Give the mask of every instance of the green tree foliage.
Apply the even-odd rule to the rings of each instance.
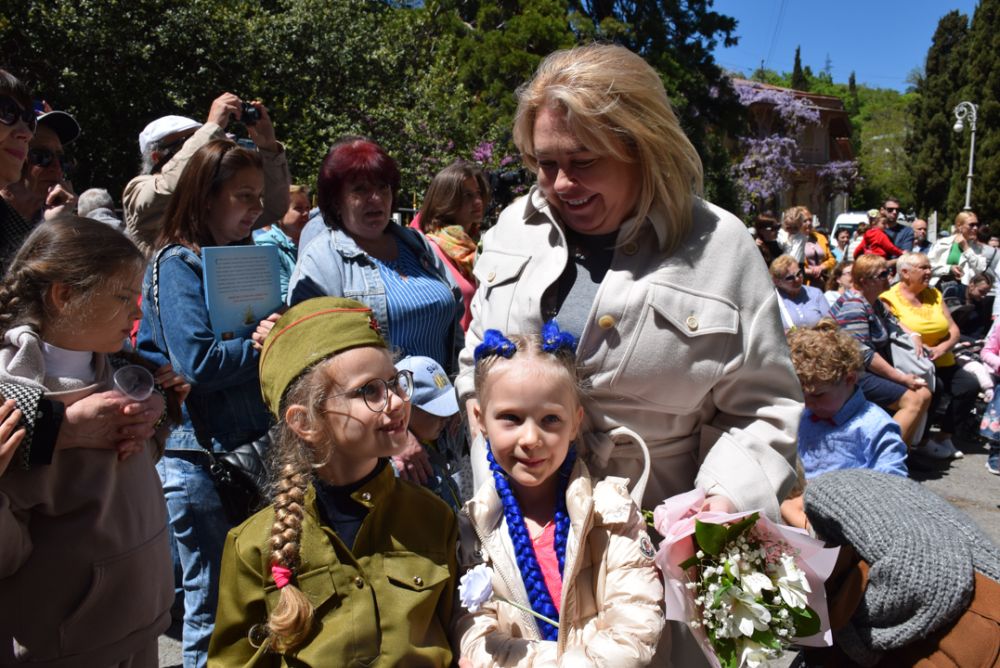
[[[915,210],[924,215],[936,210],[942,213],[949,209],[948,197],[956,171],[962,171],[956,146],[963,141],[951,130],[954,123],[953,109],[959,98],[957,83],[963,80],[964,62],[967,56],[968,16],[953,10],[940,19],[925,61],[924,73],[917,80],[909,111],[912,121],[912,130],[905,144],[913,186]]]
[[[809,84],[803,72],[800,51],[800,47],[797,46],[795,52],[793,68],[791,76],[790,87],[796,90],[807,91],[809,90]]]
[[[964,80],[960,96],[954,101],[967,100],[978,105],[978,123],[976,141],[975,170],[971,201],[971,206],[985,222],[994,223],[1000,220],[1000,0],[981,0],[973,16],[968,38],[968,49]],[[969,126],[968,122],[962,135],[954,135],[959,148],[959,167],[953,170],[947,203],[950,216],[963,209],[965,184],[969,154]]]
[[[741,115],[710,52],[718,39],[733,44],[734,20],[709,10],[706,0],[660,0],[648,3],[586,2],[574,0],[278,0],[49,0],[42,2],[13,2],[0,19],[0,40],[5,66],[28,80],[45,100],[76,115],[85,132],[71,149],[82,168],[73,180],[78,189],[98,185],[118,194],[138,167],[138,132],[151,120],[169,112],[204,119],[212,100],[224,91],[263,101],[271,111],[280,139],[287,145],[294,180],[311,184],[330,143],[344,133],[369,135],[384,145],[400,162],[407,194],[403,204],[417,203],[432,174],[456,157],[468,157],[482,141],[498,142],[494,157],[512,153],[509,137],[517,86],[529,78],[541,59],[551,51],[598,38],[616,41],[642,54],[660,73],[687,130],[703,156],[709,176],[708,192],[726,203],[726,154],[719,129],[739,123]],[[243,133],[236,123],[229,130]]]

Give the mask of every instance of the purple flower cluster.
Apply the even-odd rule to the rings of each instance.
[[[762,210],[768,201],[779,196],[788,186],[789,178],[794,171],[794,157],[798,146],[794,139],[775,135],[770,135],[763,138],[744,138],[741,143],[744,149],[743,159],[732,168],[742,192],[741,203],[744,214]]]
[[[831,195],[850,192],[858,181],[859,173],[859,166],[856,160],[838,161],[826,163],[817,170],[817,175],[822,181],[827,192]]]
[[[488,165],[493,160],[494,142],[488,141],[484,141],[474,148],[471,155],[474,162],[484,165]]]
[[[738,98],[742,105],[748,108],[755,104],[763,104],[773,107],[784,122],[789,134],[793,134],[806,125],[818,124],[820,120],[820,111],[808,99],[796,97],[792,92],[771,88],[767,88],[757,84],[734,84]]]

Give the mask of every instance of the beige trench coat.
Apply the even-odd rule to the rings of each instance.
[[[634,241],[619,245],[593,304],[590,319],[580,339],[576,359],[591,387],[586,407],[591,430],[609,434],[623,425],[637,432],[650,447],[651,473],[642,505],[649,510],[669,496],[698,487],[730,498],[739,510],[762,509],[771,519],[779,518],[779,502],[793,483],[796,436],[802,396],[783,333],[773,284],[745,226],[731,214],[698,199],[691,233],[673,254],[661,252],[653,226],[668,224],[655,210]],[[473,394],[473,351],[488,327],[508,333],[535,333],[552,313],[544,313],[543,294],[557,281],[569,258],[565,238],[537,187],[503,212],[497,225],[484,234],[484,249],[474,268],[479,285],[472,303],[473,319],[466,336],[456,386],[463,399]],[[590,462],[596,474],[629,477],[634,484],[644,467],[640,447],[612,436],[599,445]],[[479,485],[486,475],[481,438],[472,451]],[[626,239],[635,220],[623,224],[618,238]]]

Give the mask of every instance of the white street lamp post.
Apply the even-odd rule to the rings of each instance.
[[[964,123],[966,118],[968,118],[970,129],[970,148],[969,163],[964,210],[971,210],[970,200],[973,175],[974,154],[975,150],[975,140],[977,117],[977,105],[967,101],[961,101],[954,109],[954,114],[957,120],[953,128],[955,132],[961,133],[964,129]]]

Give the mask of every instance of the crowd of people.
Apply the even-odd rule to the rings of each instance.
[[[36,106],[23,82],[0,69],[0,334],[0,665],[155,667],[158,639],[181,601],[184,665],[566,666],[708,665],[687,625],[665,622],[663,583],[643,513],[673,495],[701,488],[706,511],[757,511],[859,551],[852,559],[876,567],[896,553],[831,528],[841,510],[826,499],[842,469],[870,469],[889,477],[905,476],[910,455],[958,456],[949,437],[968,415],[981,382],[953,353],[961,334],[948,299],[986,342],[980,376],[997,370],[1000,341],[985,300],[997,256],[977,240],[975,214],[961,213],[951,242],[919,252],[927,233],[898,223],[899,202],[889,197],[855,243],[839,235],[832,246],[804,206],[755,220],[756,248],[742,221],[702,198],[702,162],[671,108],[660,77],[641,57],[619,46],[596,44],[552,53],[519,91],[512,138],[537,183],[479,237],[491,196],[488,180],[477,166],[459,159],[435,176],[411,225],[393,222],[400,190],[400,166],[374,138],[346,135],[332,144],[318,172],[315,197],[291,180],[286,152],[264,104],[225,93],[212,102],[205,122],[171,114],[150,122],[138,137],[143,169],[124,189],[121,219],[107,191],[74,195],[62,148],[81,133],[70,114]],[[205,294],[206,248],[254,244],[277,247],[282,307],[258,320],[246,336],[216,337]],[[235,513],[219,490],[219,459],[249,443],[266,444],[271,481],[265,506],[249,516]],[[1000,589],[1000,560],[988,552],[950,585],[963,597],[913,641],[936,642],[974,613],[970,583]],[[471,605],[457,594],[459,580],[488,564],[493,598]],[[146,369],[155,386],[140,396],[121,388],[119,369]],[[866,485],[902,502],[925,493],[878,479]],[[987,438],[1000,438],[999,395],[982,426]],[[955,540],[972,551],[990,543],[973,526]],[[947,298],[929,284],[935,278],[964,287]],[[234,120],[245,125],[250,143],[226,135]],[[942,594],[940,587],[904,592],[910,601]],[[867,652],[904,649],[868,639]],[[877,576],[870,595],[887,596]],[[862,604],[852,624],[870,619]]]

